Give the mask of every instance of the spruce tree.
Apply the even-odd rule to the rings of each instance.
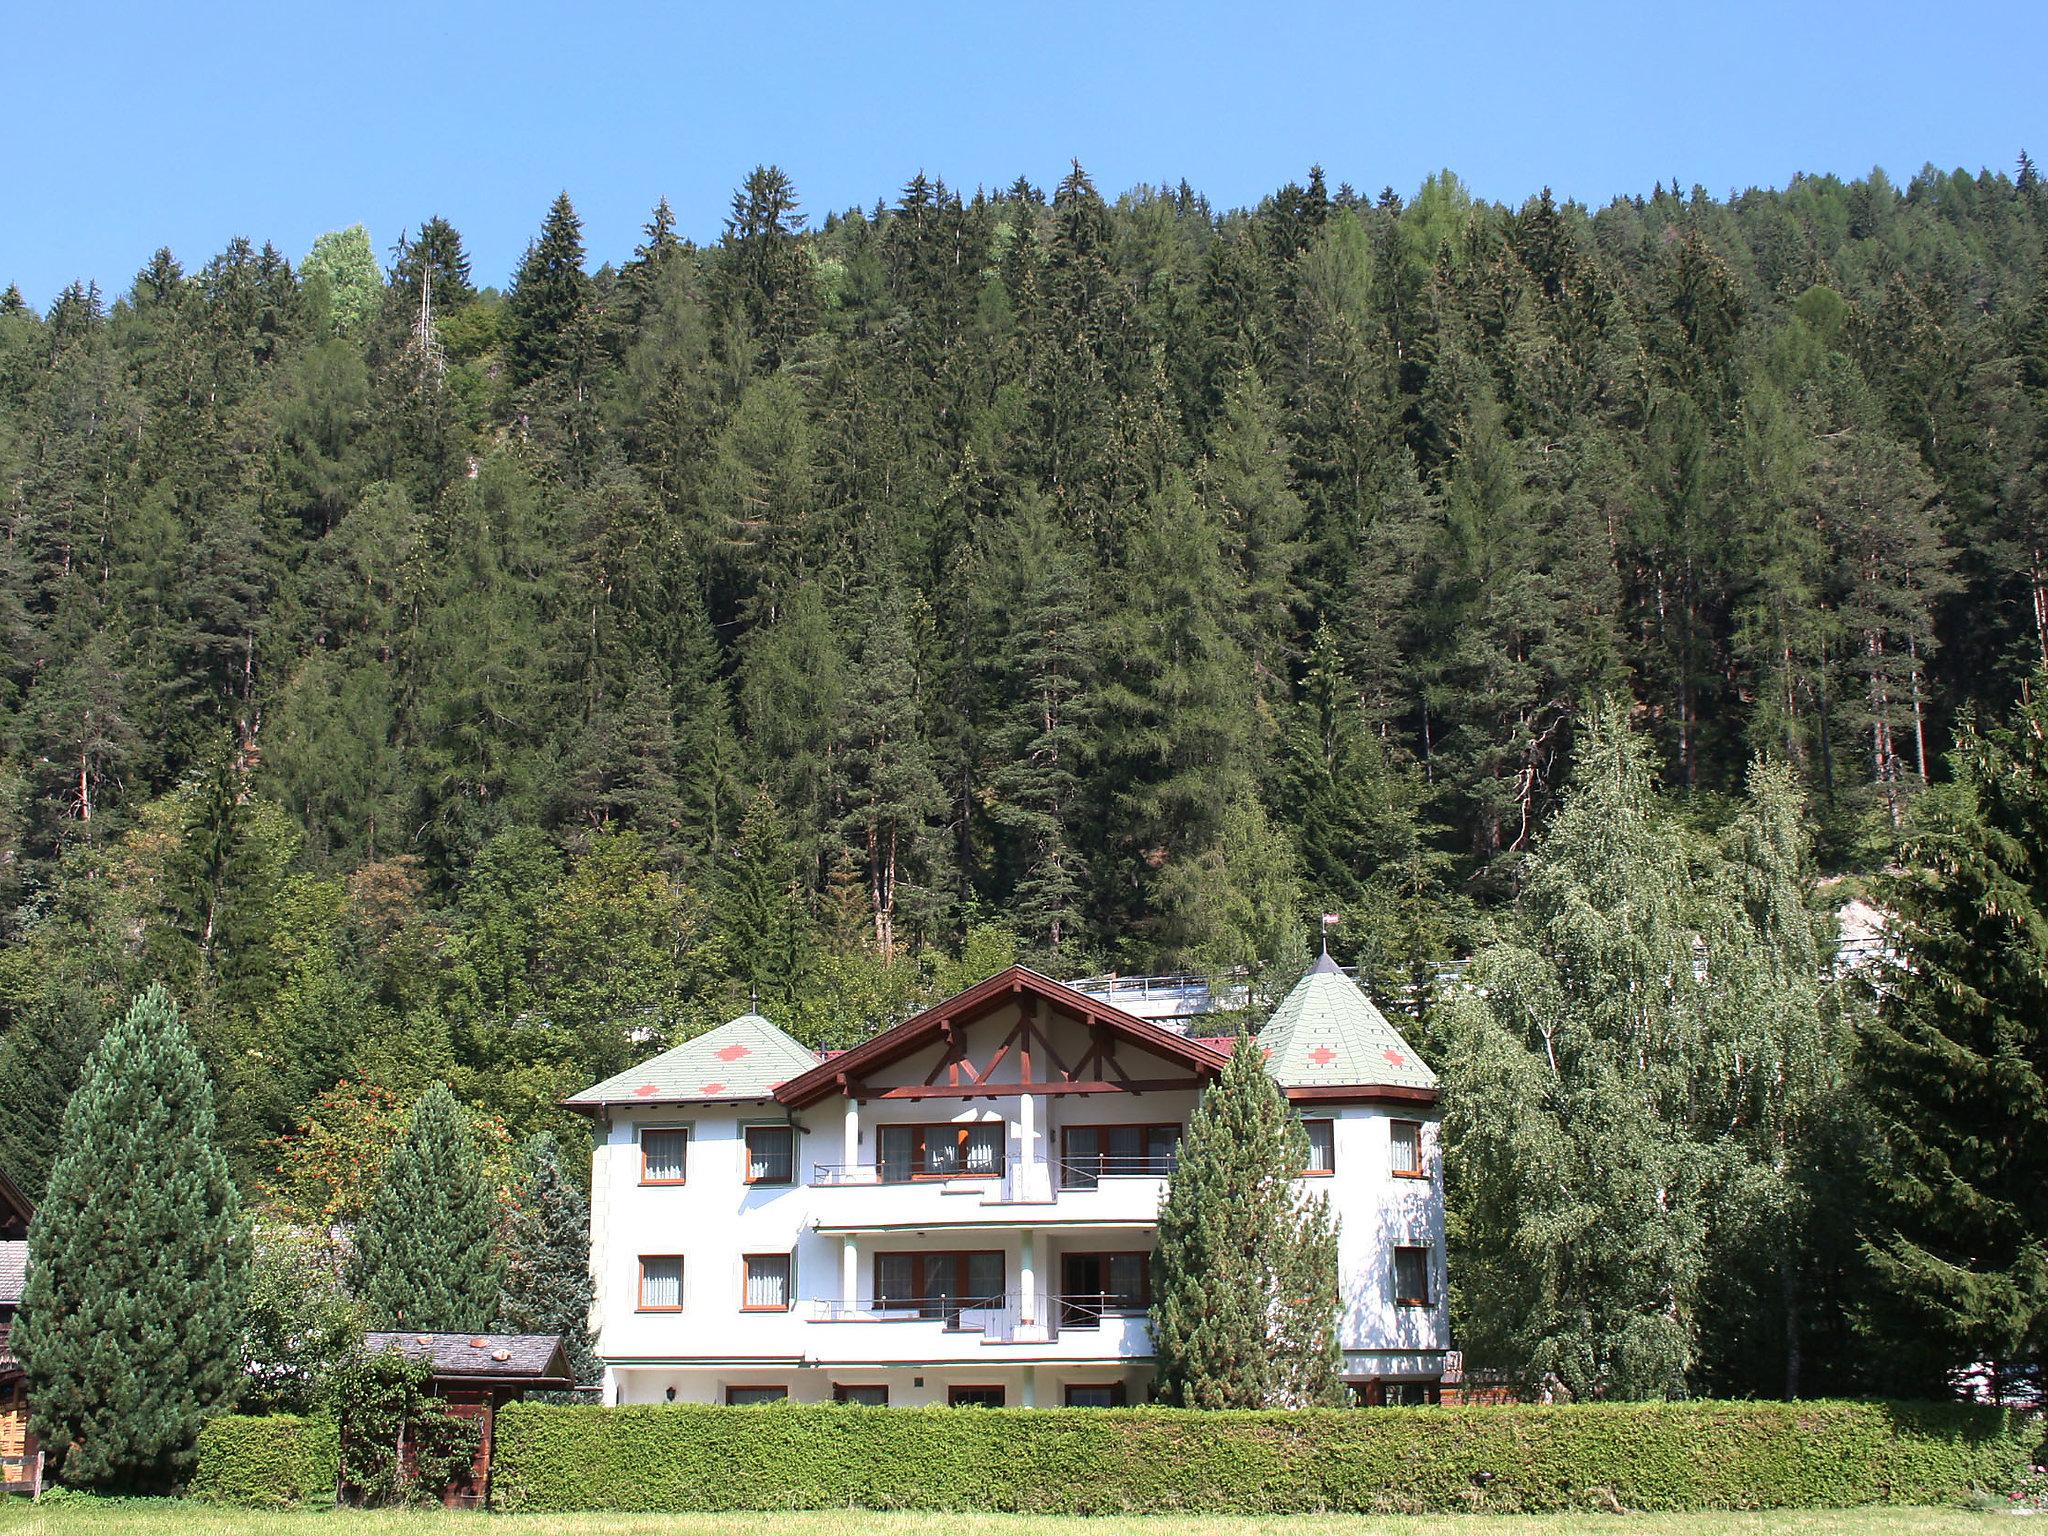
[[[363,1220],[357,1226],[349,1283],[372,1328],[462,1332],[489,1328],[500,1311],[500,1274],[494,1246],[494,1212],[480,1157],[464,1113],[445,1084],[434,1083],[415,1105],[405,1138],[390,1154]]]
[[[514,1192],[514,1209],[507,1226],[504,1288],[498,1325],[507,1332],[563,1334],[576,1380],[582,1385],[597,1382],[602,1369],[594,1355],[588,1321],[595,1294],[590,1268],[590,1202],[564,1170],[560,1145],[551,1133],[538,1133],[525,1143],[520,1178]]]
[[[0,1168],[33,1203],[41,1203],[61,1144],[60,1128],[69,1099],[84,1078],[89,1058],[104,1029],[98,1005],[78,987],[68,987],[36,1003],[0,1041],[0,1141]]]
[[[211,1413],[231,1407],[239,1385],[243,1302],[249,1286],[249,1240],[226,1159],[217,1147],[211,1086],[169,994],[160,984],[146,991],[100,1043],[65,1114],[61,1149],[30,1233],[30,1271],[13,1340],[27,1374],[34,1429],[69,1484],[143,1494],[169,1491],[191,1467],[200,1428]]]
[[[1872,1169],[1876,1204],[1864,1243],[1878,1280],[1866,1326],[1913,1390],[1940,1391],[1950,1369],[1980,1361],[2038,1367],[2048,1355],[2048,851],[2048,696],[2040,678],[2010,724],[1983,730],[1966,721],[1950,760],[1954,782],[1928,794],[1906,843],[1907,869],[1888,888],[1904,962],[1892,971],[1857,1058],[1858,1076],[1881,1142]]]
[[[514,385],[525,386],[561,369],[570,359],[573,335],[590,292],[590,281],[583,269],[584,253],[580,221],[565,190],[555,199],[538,240],[528,248],[505,303],[506,352]]]
[[[1221,1076],[1207,1088],[1191,1118],[1160,1209],[1152,1266],[1155,1301],[1151,1311],[1158,1396],[1171,1405],[1201,1408],[1304,1406],[1336,1400],[1341,1359],[1336,1337],[1337,1259],[1334,1223],[1322,1202],[1296,1193],[1294,1177],[1307,1161],[1306,1137],[1265,1067],[1257,1041],[1243,1034]]]

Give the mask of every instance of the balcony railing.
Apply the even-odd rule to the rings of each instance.
[[[1060,1187],[1066,1189],[1093,1189],[1104,1179],[1129,1177],[1164,1178],[1170,1175],[1177,1165],[1177,1153],[1137,1153],[1133,1154],[1103,1154],[1064,1158],[1057,1161]]]
[[[1005,1294],[969,1297],[950,1296],[857,1298],[819,1298],[810,1303],[814,1319],[822,1321],[939,1321],[948,1328],[972,1330],[984,1325],[978,1321],[963,1321],[963,1313],[1001,1314],[1014,1310],[1018,1299]]]
[[[900,1185],[972,1179],[977,1180],[1001,1179],[1007,1169],[1005,1154],[998,1152],[988,1157],[976,1159],[971,1166],[931,1169],[895,1162],[839,1164],[814,1163],[812,1184],[822,1186],[865,1185]]]
[[[1144,1299],[1124,1293],[1099,1292],[1095,1293],[1064,1293],[1047,1298],[1048,1306],[1061,1327],[1077,1329],[1100,1327],[1105,1317],[1143,1315],[1149,1311],[1149,1303]]]
[[[1023,1298],[1015,1293],[973,1297],[820,1298],[804,1303],[813,1322],[937,1323],[947,1331],[980,1334],[988,1344],[1056,1341],[1062,1330],[1097,1330],[1113,1319],[1144,1319],[1149,1309],[1146,1300],[1129,1294],[1109,1292],[1085,1293],[1041,1293],[1027,1311]]]

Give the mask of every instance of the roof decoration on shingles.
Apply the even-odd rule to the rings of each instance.
[[[588,1108],[625,1103],[674,1103],[759,1100],[769,1097],[774,1086],[816,1066],[820,1057],[760,1015],[749,1012],[564,1100],[569,1107]]]
[[[1326,953],[1281,1002],[1257,1038],[1267,1051],[1267,1070],[1284,1087],[1375,1087],[1436,1088],[1438,1079],[1355,982]]]
[[[429,1361],[436,1376],[500,1379],[515,1382],[555,1382],[566,1386],[572,1378],[560,1334],[494,1334],[478,1336],[452,1333],[377,1332],[364,1335],[364,1349],[373,1354],[396,1348],[410,1358]]]

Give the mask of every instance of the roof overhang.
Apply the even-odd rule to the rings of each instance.
[[[597,1100],[565,1098],[557,1101],[558,1107],[577,1113],[597,1114],[620,1108],[646,1108],[675,1109],[745,1105],[750,1104],[775,1105],[776,1097],[756,1094],[746,1097],[674,1096],[616,1097]]]
[[[1430,1106],[1438,1102],[1439,1088],[1398,1085],[1312,1085],[1289,1087],[1283,1090],[1288,1100],[1295,1103],[1376,1104]]]
[[[774,1090],[777,1101],[801,1109],[840,1092],[858,1096],[865,1074],[910,1055],[948,1036],[955,1027],[972,1021],[1024,996],[1089,1027],[1099,1026],[1144,1049],[1205,1075],[1219,1073],[1228,1060],[1223,1053],[1133,1016],[1022,966],[1013,966],[781,1084]],[[999,1083],[976,1084],[980,1091],[963,1096],[993,1097],[1021,1091],[1019,1086]]]

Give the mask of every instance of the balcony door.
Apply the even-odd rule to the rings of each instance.
[[[878,1311],[916,1311],[920,1316],[942,1320],[949,1326],[958,1326],[962,1309],[999,1309],[1004,1303],[1005,1257],[998,1252],[879,1253],[876,1257],[876,1298]]]
[[[881,1182],[907,1182],[921,1178],[995,1177],[1003,1172],[1005,1127],[1000,1121],[935,1125],[883,1125],[879,1133]]]
[[[1060,1315],[1062,1327],[1081,1328],[1097,1326],[1103,1316],[1146,1311],[1151,1302],[1148,1252],[1072,1253],[1062,1256]]]
[[[1064,1134],[1064,1155],[1062,1161],[1062,1186],[1081,1189],[1095,1188],[1103,1177],[1124,1176],[1163,1177],[1172,1172],[1182,1131],[1179,1125],[1112,1125],[1068,1128]]]

